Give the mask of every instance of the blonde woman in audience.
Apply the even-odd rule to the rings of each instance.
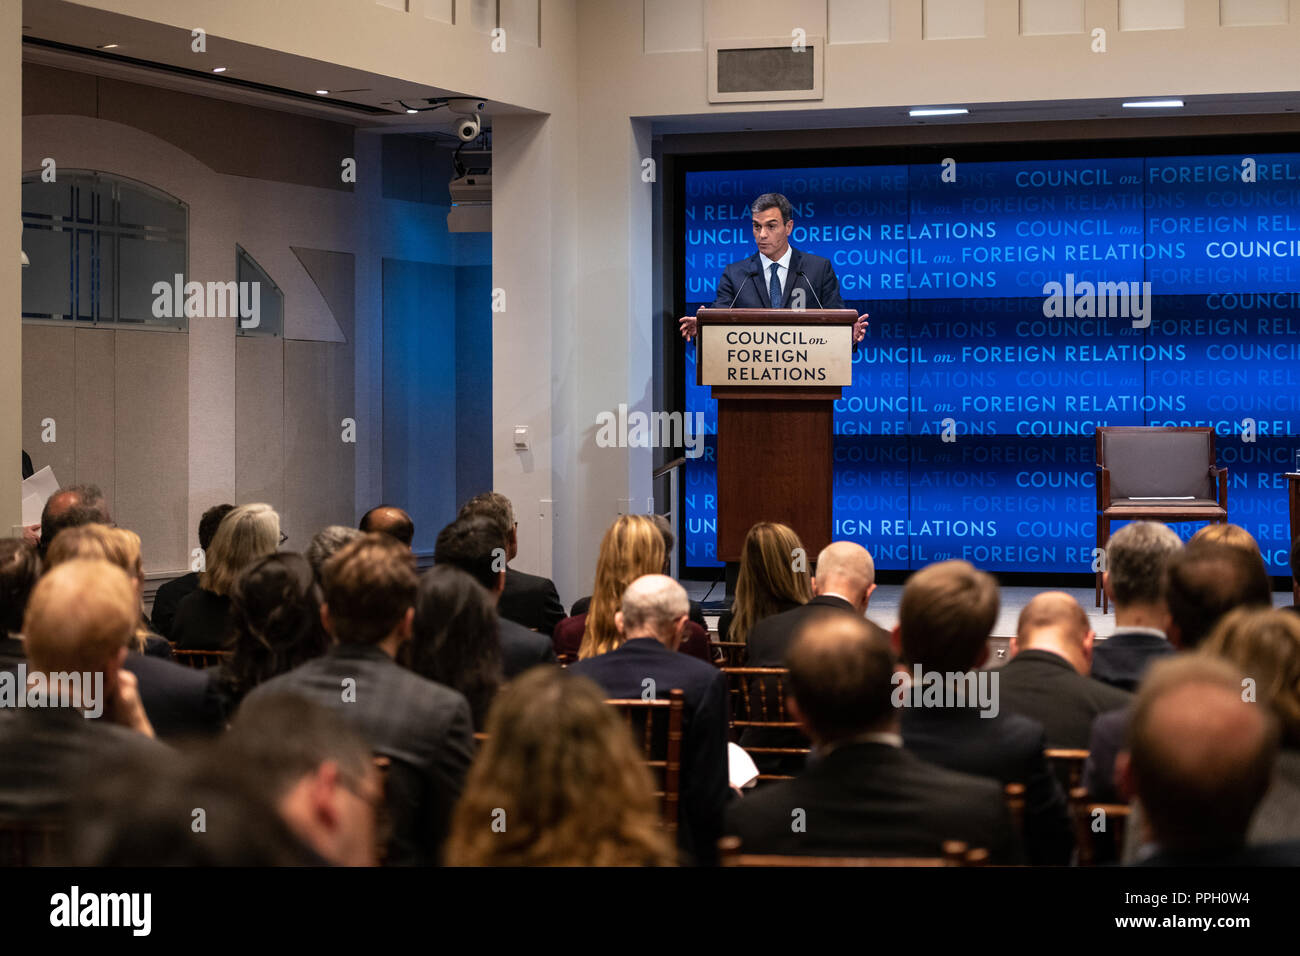
[[[651,777],[624,720],[606,703],[595,683],[553,667],[536,667],[517,678],[502,691],[491,708],[486,727],[487,738],[473,764],[455,812],[445,854],[447,864],[455,866],[640,866],[673,865],[674,852],[661,827]]]
[[[47,571],[67,561],[81,558],[106,560],[125,571],[135,587],[140,607],[140,618],[134,630],[131,647],[138,652],[160,657],[170,657],[170,647],[164,638],[151,632],[145,623],[142,599],[144,580],[140,538],[136,533],[127,529],[94,523],[65,529],[58,535],[48,549],[45,564]]]
[[[718,637],[720,641],[745,643],[756,622],[806,603],[812,598],[808,559],[799,538],[793,530],[784,524],[760,521],[751,527],[744,542],[733,606],[719,618]]]
[[[1257,541],[1247,530],[1238,525],[1225,523],[1219,524],[1209,524],[1197,531],[1188,542],[1203,542],[1221,544],[1247,552],[1260,553]]]
[[[608,652],[623,642],[614,621],[627,585],[644,574],[659,573],[663,566],[665,555],[662,535],[651,518],[643,515],[624,515],[617,519],[605,533],[598,556],[593,594],[587,613],[563,620],[557,625],[553,639],[557,654],[576,653],[580,660]]]
[[[276,552],[282,539],[279,516],[269,504],[257,503],[237,507],[223,518],[206,553],[206,568],[200,575],[198,589],[182,600],[177,609],[171,637],[178,648],[189,650],[219,650],[225,647],[231,635],[230,594],[241,572],[259,558]]]

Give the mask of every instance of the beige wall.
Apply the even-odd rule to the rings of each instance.
[[[0,99],[0,222],[12,224],[11,228],[0,228],[0,346],[0,408],[7,410],[0,418],[0,459],[18,463],[21,455],[22,351],[20,239],[22,143],[21,102],[22,75],[21,58],[21,5],[14,3],[0,4],[0,88],[6,92]],[[21,496],[18,482],[12,481],[0,485],[5,490],[0,496],[0,534],[8,535],[21,521]]]

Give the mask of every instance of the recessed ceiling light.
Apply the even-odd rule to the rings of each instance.
[[[413,108],[407,108],[406,111],[407,114],[417,114],[419,111]]]
[[[909,116],[914,117],[925,117],[969,114],[968,108],[927,108],[925,109],[913,109],[909,110]]]
[[[117,43],[107,43],[107,44],[98,45],[97,49],[104,50],[115,49],[120,45]]]
[[[223,66],[219,67],[213,68],[212,73],[222,73],[226,72],[227,68],[228,67]]]
[[[1125,102],[1122,104],[1123,108],[1180,108],[1184,106],[1184,102],[1180,99],[1137,101]]]
[[[314,92],[319,95],[329,95],[329,90],[319,89]]]

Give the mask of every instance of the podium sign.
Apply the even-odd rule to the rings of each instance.
[[[780,325],[726,325],[702,324],[699,331],[700,383],[709,386],[747,385],[776,386],[786,385],[843,386],[852,384],[852,325],[809,325],[792,323]]]

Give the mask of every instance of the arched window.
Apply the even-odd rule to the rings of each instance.
[[[24,174],[22,185],[22,247],[30,262],[22,276],[22,317],[30,321],[71,321],[88,325],[136,326],[184,331],[188,328],[183,309],[176,315],[176,293],[161,294],[160,282],[173,290],[178,281],[183,289],[188,271],[188,205],[175,197],[140,182],[101,172],[57,169],[53,183],[44,181],[40,172]]]

